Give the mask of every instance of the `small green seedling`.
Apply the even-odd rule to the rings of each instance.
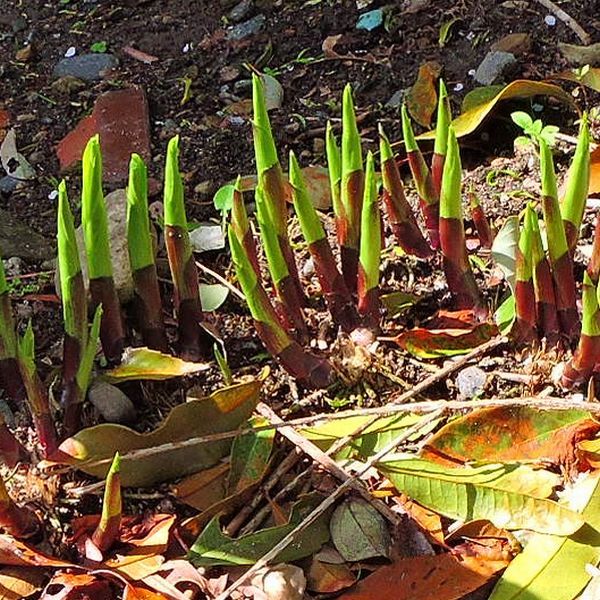
[[[535,145],[539,145],[539,140],[542,139],[548,146],[553,147],[556,141],[556,135],[560,129],[556,126],[552,125],[544,125],[540,119],[534,120],[529,114],[522,111],[511,112],[511,118],[515,124],[519,126],[523,131],[524,135],[519,136],[515,139],[515,143],[521,146],[525,146],[533,142]]]

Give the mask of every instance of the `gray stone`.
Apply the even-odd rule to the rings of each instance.
[[[227,33],[227,39],[231,41],[239,41],[258,33],[262,30],[266,21],[266,16],[260,14],[248,20],[238,24],[229,29]]]
[[[17,187],[19,183],[19,180],[9,175],[0,178],[0,193],[6,195],[10,195]]]
[[[516,64],[517,60],[513,54],[501,51],[489,51],[477,69],[474,78],[479,84],[487,86],[495,83],[505,73],[507,69]]]
[[[43,236],[33,230],[28,226],[22,223],[5,210],[0,209],[0,253],[5,256],[14,256],[29,260],[44,260],[55,253],[54,244],[50,242],[49,236]]]
[[[109,241],[113,270],[113,276],[119,299],[124,303],[132,299],[134,288],[128,251],[126,224],[126,210],[127,204],[126,191],[122,188],[109,193],[105,198],[107,212],[109,235]],[[83,231],[81,225],[76,231],[77,242],[85,285],[87,290],[88,284],[87,257],[85,251]]]
[[[227,16],[230,21],[234,23],[238,23],[242,21],[247,18],[252,10],[253,6],[253,0],[242,0],[238,4],[231,9]]]
[[[26,265],[22,258],[16,256],[12,256],[2,261],[4,269],[6,275],[10,277],[15,277],[23,274],[26,270]]]
[[[487,374],[481,368],[474,366],[470,366],[460,371],[456,378],[456,383],[459,393],[459,397],[462,399],[470,399],[480,395],[483,391],[487,380]]]
[[[242,79],[234,83],[233,90],[234,94],[238,95],[250,91],[252,88],[252,79]]]
[[[385,106],[389,108],[396,108],[400,107],[404,99],[406,92],[403,88],[395,92],[386,103]]]
[[[94,81],[102,78],[104,72],[117,66],[118,62],[117,58],[112,54],[100,53],[88,53],[90,54],[77,55],[72,57],[64,58],[54,67],[53,76],[56,78],[70,76],[86,81]]]
[[[122,392],[118,387],[105,382],[100,381],[92,384],[88,394],[88,399],[107,422],[114,423],[125,424],[133,422],[136,418],[136,411],[134,405],[127,395]]]

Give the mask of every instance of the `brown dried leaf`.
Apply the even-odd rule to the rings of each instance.
[[[419,67],[418,75],[416,81],[408,93],[406,102],[408,110],[415,121],[424,127],[430,127],[432,116],[437,106],[437,96],[436,83],[441,71],[441,65],[434,61],[428,61]]]

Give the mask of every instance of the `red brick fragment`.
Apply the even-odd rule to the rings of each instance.
[[[151,158],[149,117],[147,101],[143,89],[139,87],[126,88],[101,94],[96,101],[92,115],[85,118],[58,144],[57,151],[61,170],[65,170],[81,159],[86,143],[95,133],[99,133],[103,160],[104,180],[113,183],[123,182],[127,179],[130,156],[134,152],[140,154],[146,162]]]

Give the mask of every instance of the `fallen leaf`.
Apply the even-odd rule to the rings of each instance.
[[[331,518],[330,529],[332,542],[340,554],[345,560],[353,562],[380,556],[388,557],[390,545],[390,535],[383,517],[369,504],[365,500],[353,498],[345,501],[336,508]]]
[[[577,72],[570,70],[560,72],[552,76],[551,79],[561,79],[581,84],[596,91],[600,91],[600,68],[589,68],[583,75],[579,75]]]
[[[424,127],[430,127],[432,116],[437,107],[437,96],[436,83],[441,71],[441,65],[434,61],[428,61],[419,67],[419,69],[416,81],[408,92],[406,102],[409,113],[414,119],[418,123]]]
[[[309,196],[313,204],[316,209],[325,211],[331,208],[332,203],[331,198],[331,189],[329,179],[328,169],[322,166],[310,166],[302,169],[302,171],[307,188]]]
[[[480,588],[488,582],[489,578],[472,571],[466,567],[450,553],[439,555],[418,557],[399,560],[390,565],[384,566],[358,583],[355,589],[338,596],[342,600],[430,600],[434,597],[438,600],[459,600]]]
[[[253,484],[261,480],[265,473],[268,465],[273,446],[275,434],[274,428],[265,430],[243,433],[236,437],[232,445],[230,467],[227,482],[226,491],[227,495],[238,493]],[[249,422],[252,427],[258,427],[269,424],[263,417],[256,417]]]
[[[465,95],[461,105],[461,112],[464,113],[471,110],[476,107],[486,103],[493,99],[505,86],[501,84],[485,86],[476,87]]]
[[[127,583],[124,590],[123,600],[170,600],[169,598],[162,594],[144,587]]]
[[[530,486],[527,480],[531,475],[531,469],[509,464],[483,465],[475,467],[450,468],[422,459],[416,459],[410,456],[390,457],[376,466],[379,471],[393,483],[396,489],[426,507],[450,518],[462,520],[487,519],[499,527],[510,529],[525,529],[557,535],[568,535],[578,530],[584,524],[581,516],[553,501],[511,490]]]
[[[266,74],[262,74],[261,77],[263,84],[265,104],[267,111],[280,108],[283,102],[284,93],[283,88],[276,78],[271,75]]]
[[[382,448],[398,435],[401,429],[413,426],[422,419],[422,415],[404,414],[381,418],[368,425],[372,421],[371,417],[363,417],[359,416],[345,419],[333,420],[302,430],[301,434],[324,451],[328,450],[331,445],[340,439],[350,435],[351,439],[345,447],[336,454],[336,460],[358,457],[366,459]],[[352,435],[356,430],[365,426],[369,426],[359,435]]]
[[[0,569],[0,600],[21,600],[31,596],[40,590],[43,586],[46,576],[43,570],[29,567],[8,567]]]
[[[590,44],[592,45],[581,46],[558,42],[558,47],[565,58],[570,62],[576,65],[581,66],[588,65],[592,66],[600,64],[600,43]]]
[[[438,40],[438,44],[440,48],[444,47],[450,38],[452,29],[455,24],[460,21],[460,18],[455,17],[444,22],[441,26],[439,32]]]
[[[441,518],[439,514],[426,508],[415,502],[402,493],[399,497],[393,498],[410,516],[419,526],[420,528],[428,533],[432,540],[445,547],[445,537],[442,525]]]
[[[496,325],[491,323],[481,323],[469,329],[435,329],[415,328],[398,335],[394,341],[403,349],[420,358],[435,358],[465,354],[489,340],[498,332]]]
[[[174,493],[179,500],[201,511],[207,510],[211,506],[216,503],[222,501],[225,496],[226,484],[229,471],[229,463],[219,463],[216,466],[203,470],[188,477],[174,486]]]
[[[188,559],[196,566],[237,565],[248,565],[253,564],[287,535],[320,503],[321,497],[315,493],[305,497],[294,505],[287,525],[268,528],[236,538],[230,538],[222,533],[218,517],[213,518],[202,532],[188,553]],[[326,511],[313,523],[299,534],[296,540],[278,555],[275,560],[285,562],[296,560],[312,554],[322,546],[330,537],[328,526],[329,515]]]
[[[222,284],[211,284],[199,283],[199,291],[202,309],[205,312],[212,312],[218,309],[226,300],[231,290],[226,286]]]
[[[577,443],[592,436],[600,429],[600,425],[590,418],[590,414],[583,410],[556,411],[524,407],[496,407],[477,410],[453,420],[438,431],[428,440],[423,450],[423,456],[433,460],[457,463],[471,462],[528,461],[537,460],[559,465],[564,469],[571,469],[576,461],[576,449]]]
[[[115,596],[114,592],[108,580],[104,579],[100,579],[91,574],[83,573],[77,573],[59,572],[54,575],[46,587],[44,592],[39,600],[80,600],[88,598],[92,598],[95,600],[113,600]]]
[[[75,567],[72,563],[55,558],[6,534],[0,534],[0,565],[25,567],[66,568]]]
[[[380,300],[386,310],[389,317],[395,317],[414,305],[422,299],[421,297],[415,294],[399,291],[398,291],[380,295]]]
[[[537,534],[529,540],[523,552],[513,560],[496,585],[489,600],[525,600],[550,598],[554,600],[571,600],[579,595],[590,580],[591,575],[585,565],[597,565],[600,560],[600,487],[598,474],[580,479],[573,487],[567,505],[572,511],[579,511],[586,524],[580,531],[568,537]]]
[[[507,85],[492,98],[486,102],[477,106],[455,118],[452,123],[457,137],[462,137],[474,132],[500,101],[518,98],[529,98],[535,96],[553,96],[576,110],[576,106],[572,96],[560,87],[555,85],[542,82],[527,80],[516,80]],[[417,136],[417,139],[424,139],[433,140],[435,136],[435,130]]]
[[[327,36],[322,43],[322,50],[326,58],[335,58],[340,55],[335,51],[335,47],[342,37],[342,34],[341,34]]]
[[[102,374],[101,378],[111,383],[120,383],[133,380],[163,380],[197,373],[208,369],[210,365],[203,363],[196,363],[183,361],[179,358],[144,347],[126,349],[120,365]]]
[[[29,180],[35,178],[35,172],[33,168],[21,153],[17,150],[15,129],[11,128],[6,134],[0,146],[0,161],[7,175],[20,180]]]
[[[307,588],[312,591],[322,594],[329,594],[338,592],[351,586],[355,583],[356,577],[346,563],[338,564],[329,563],[313,558],[307,573]]]
[[[63,442],[48,464],[70,464],[91,475],[102,478],[106,476],[110,460],[116,451],[120,451],[122,486],[145,486],[202,470],[214,465],[230,451],[231,439],[181,446],[176,444],[197,437],[236,429],[249,417],[257,403],[262,381],[257,380],[220,389],[204,399],[190,401],[175,407],[160,426],[152,432],[142,434],[123,426],[112,424],[104,424],[85,429]],[[129,458],[126,454],[132,451],[168,444],[172,445],[162,452]]]

